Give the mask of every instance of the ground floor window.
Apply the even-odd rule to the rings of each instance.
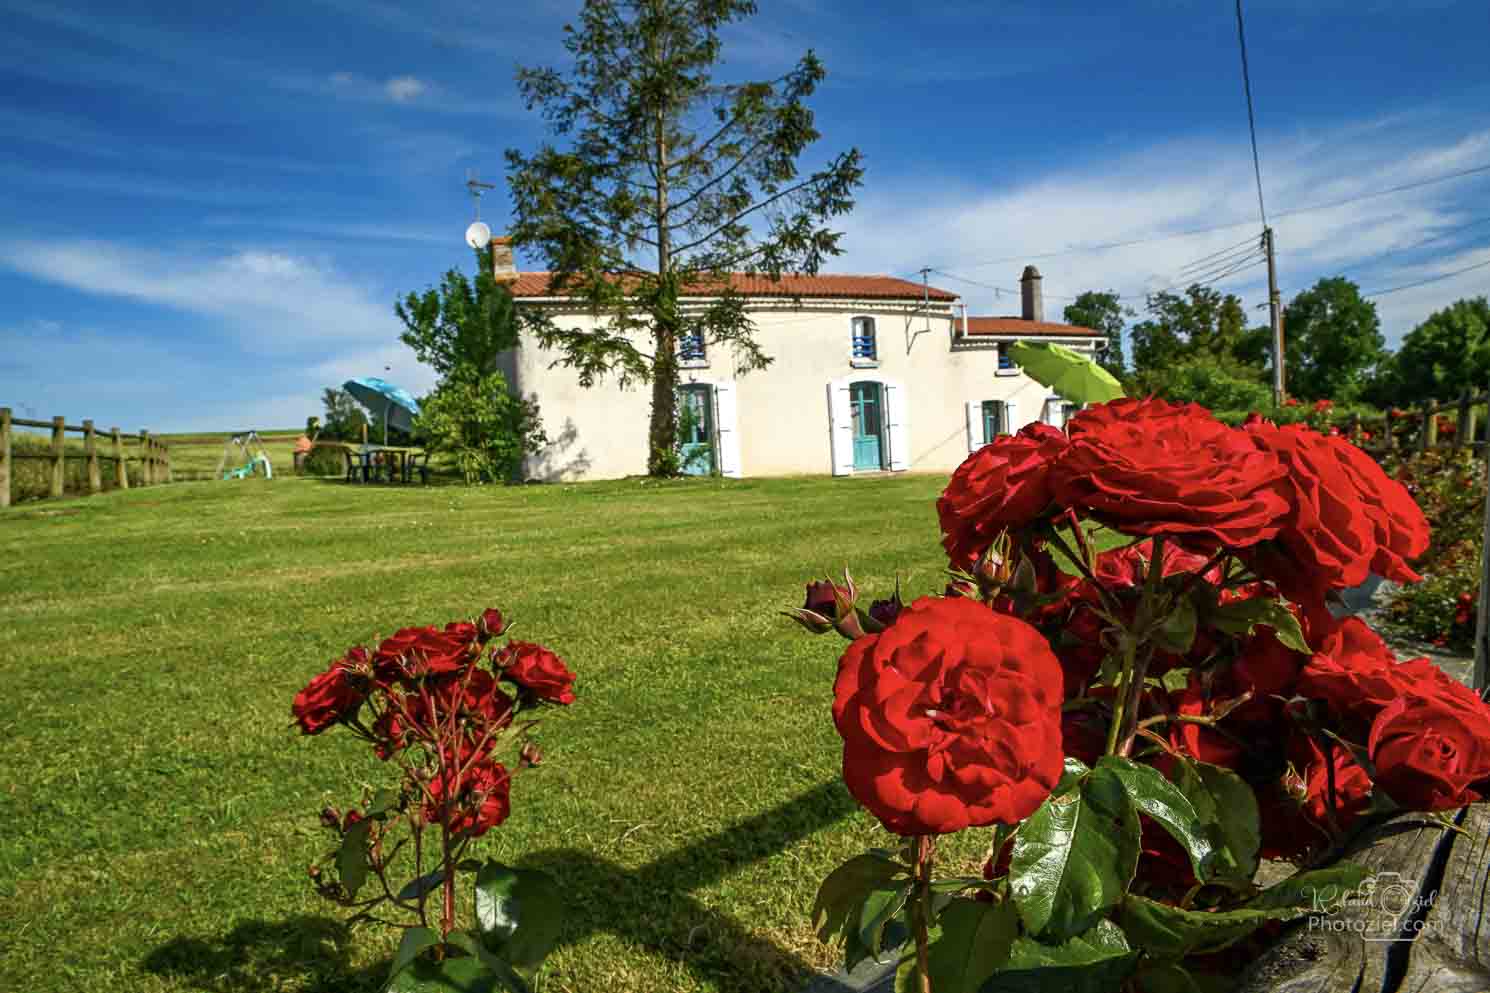
[[[992,443],[1000,435],[1006,433],[1006,423],[1004,405],[1001,401],[987,400],[982,402],[981,406],[982,444]]]
[[[853,466],[855,470],[876,470],[884,468],[883,391],[880,383],[872,381],[861,381],[850,384],[850,401],[853,430]]]

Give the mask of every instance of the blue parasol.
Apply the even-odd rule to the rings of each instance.
[[[342,388],[375,414],[381,411],[384,423],[384,444],[387,444],[387,431],[389,424],[406,432],[413,431],[413,417],[419,413],[418,402],[403,388],[374,377],[346,380]]]

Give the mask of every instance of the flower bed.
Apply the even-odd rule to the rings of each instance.
[[[1333,617],[1326,600],[1374,573],[1405,583],[1420,578],[1408,564],[1428,548],[1428,522],[1404,486],[1343,438],[1254,418],[1230,428],[1199,407],[1122,399],[1078,413],[1065,433],[1039,424],[978,450],[958,469],[937,504],[952,576],[944,595],[903,603],[897,595],[863,608],[854,582],[813,584],[795,618],[816,634],[836,630],[852,642],[840,658],[832,716],[842,741],[847,789],[900,841],[849,860],[824,880],[813,913],[822,939],[843,941],[849,968],[869,958],[899,954],[899,984],[924,993],[979,989],[989,979],[1019,989],[1193,989],[1197,979],[1230,973],[1283,922],[1343,900],[1367,878],[1363,868],[1331,859],[1351,830],[1395,810],[1443,812],[1476,800],[1490,783],[1490,707],[1424,659],[1401,663],[1363,621]],[[937,876],[936,838],[979,827],[991,829],[982,878]],[[1268,887],[1257,882],[1263,858],[1294,863],[1297,871]],[[1093,530],[1122,536],[1121,546],[1098,552]]]

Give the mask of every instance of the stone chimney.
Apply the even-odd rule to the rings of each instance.
[[[1033,264],[1025,267],[1021,279],[1022,315],[1023,320],[1040,322],[1044,320],[1043,311],[1043,295],[1041,286],[1042,278],[1037,268]]]
[[[518,275],[514,262],[512,238],[503,236],[495,236],[490,239],[490,246],[493,258],[493,275],[496,282],[500,284],[506,284],[516,282]]]

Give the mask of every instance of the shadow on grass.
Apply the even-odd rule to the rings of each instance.
[[[576,848],[553,848],[526,853],[520,863],[553,873],[568,894],[569,908],[561,945],[575,945],[598,933],[611,933],[626,943],[680,964],[701,981],[728,993],[795,988],[816,970],[790,950],[752,934],[749,923],[705,904],[690,893],[780,852],[854,812],[856,804],[837,780],[811,789],[786,802],[634,870]],[[305,990],[318,993],[374,991],[386,978],[387,961],[356,971],[349,962],[350,931],[341,923],[325,917],[299,916],[280,922],[248,921],[221,938],[176,938],[151,952],[142,963],[147,972],[189,980],[192,988],[221,993],[246,993],[273,988],[294,976]]]
[[[351,932],[342,922],[322,916],[300,915],[277,922],[254,920],[242,922],[226,935],[206,939],[178,937],[150,952],[142,962],[143,969],[154,974],[183,981],[189,988],[220,993],[254,993],[283,986],[292,976],[300,981],[295,987],[311,993],[370,993],[379,989],[386,978],[387,962],[356,970],[350,963]]]

